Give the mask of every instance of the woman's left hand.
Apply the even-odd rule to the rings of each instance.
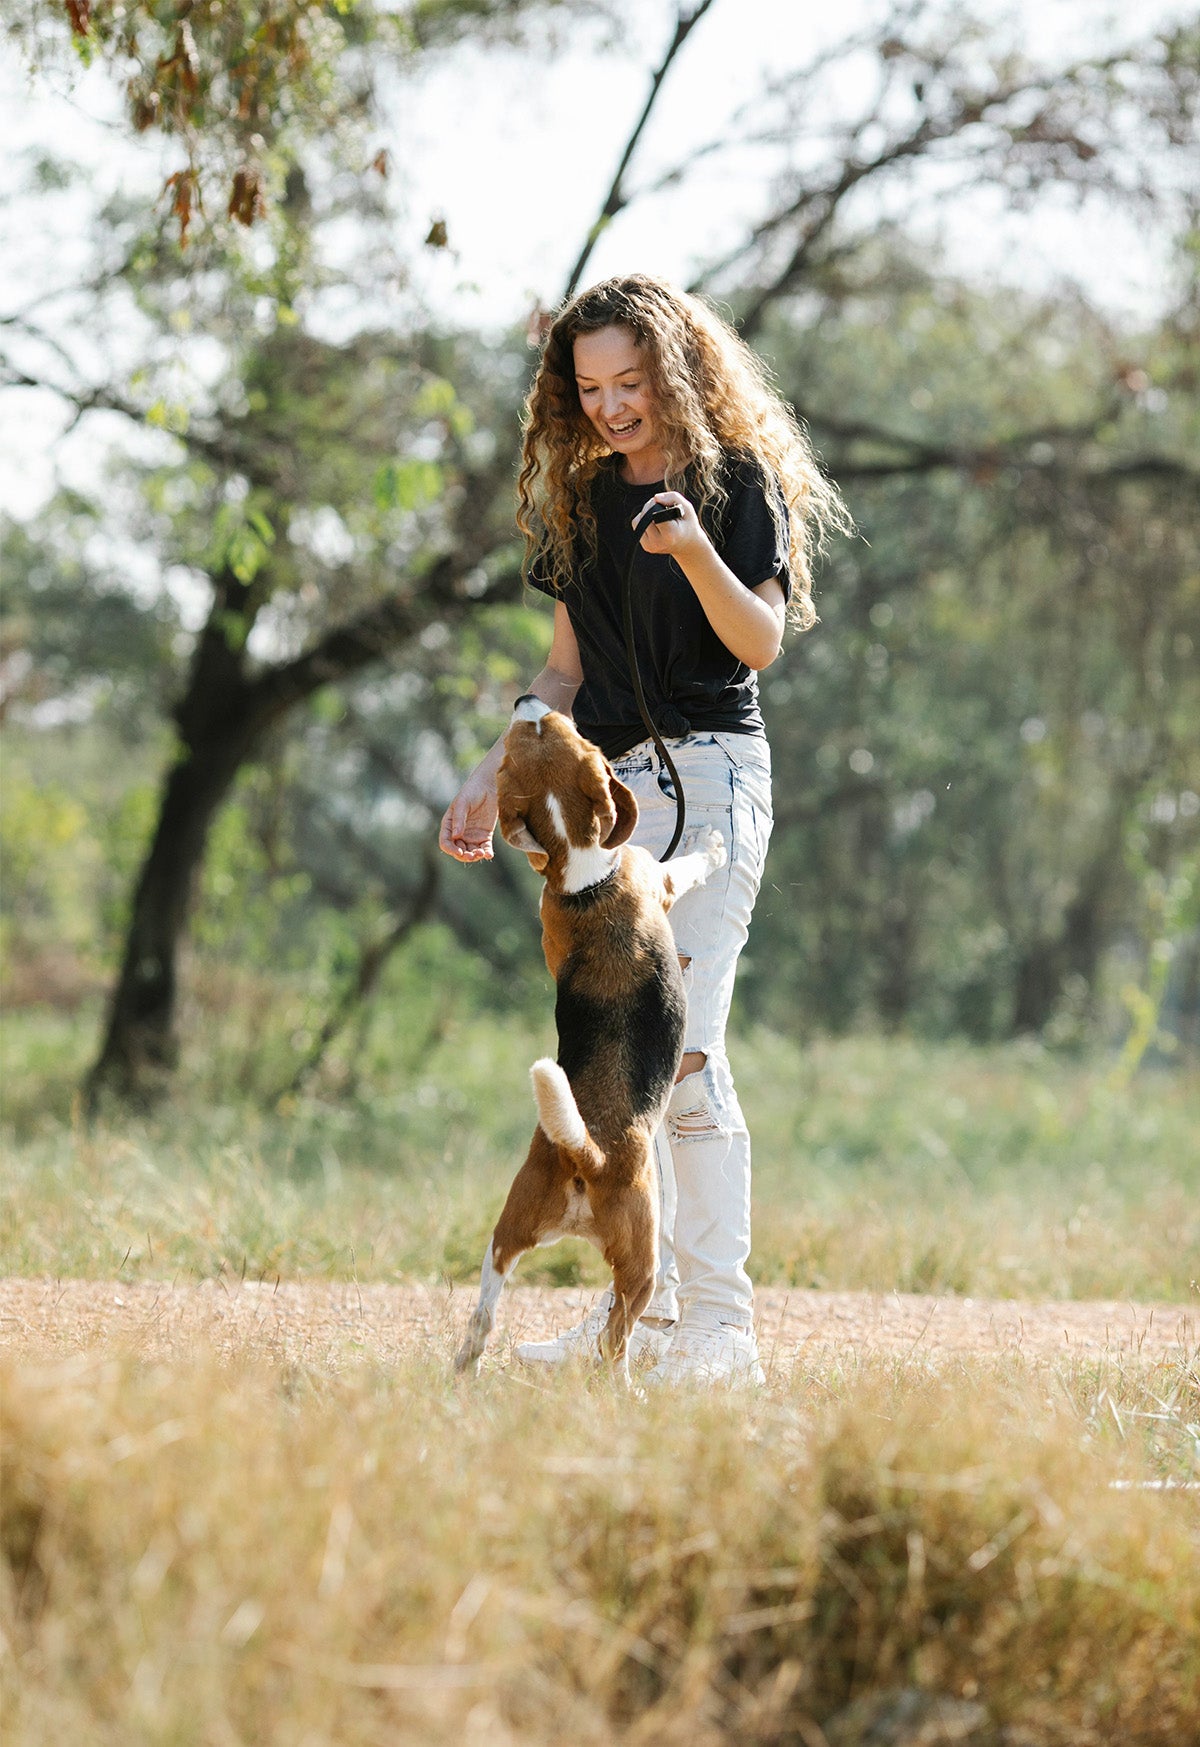
[[[680,557],[687,553],[697,551],[710,544],[692,503],[677,491],[663,491],[647,499],[633,518],[631,525],[635,527],[643,515],[655,505],[677,506],[682,512],[679,518],[663,522],[650,522],[641,536],[640,544],[645,552]]]

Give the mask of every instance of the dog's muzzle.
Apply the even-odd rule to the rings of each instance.
[[[550,707],[534,694],[525,694],[517,700],[513,711],[512,722],[531,722],[536,724],[545,716],[551,713]]]

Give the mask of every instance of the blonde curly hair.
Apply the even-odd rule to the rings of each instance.
[[[781,552],[787,550],[793,587],[788,615],[803,629],[816,622],[811,593],[813,561],[831,531],[851,532],[853,524],[836,487],[821,471],[805,432],[775,389],[765,365],[707,304],[665,282],[642,274],[608,279],[581,293],[562,309],[547,331],[538,370],[526,402],[522,459],[517,488],[517,524],[526,537],[526,567],[539,561],[555,589],[561,589],[573,573],[577,533],[595,551],[596,531],[589,487],[610,452],[580,405],[572,349],[576,337],[614,326],[628,330],[639,349],[655,405],[656,429],[666,456],[665,484],[689,494],[702,514],[719,510],[727,495],[723,477],[730,457],[755,459],[763,471]]]

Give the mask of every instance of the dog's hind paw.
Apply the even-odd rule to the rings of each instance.
[[[492,1318],[477,1306],[468,1324],[468,1328],[455,1359],[455,1373],[469,1372],[472,1376],[478,1374],[480,1363],[492,1325]]]
[[[454,1369],[456,1374],[468,1372],[472,1375],[478,1375],[481,1358],[481,1350],[475,1348],[468,1340],[460,1348],[455,1358]]]

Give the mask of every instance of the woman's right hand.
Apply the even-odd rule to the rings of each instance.
[[[497,801],[494,777],[490,782],[476,770],[465,782],[443,816],[438,844],[445,853],[462,863],[493,859],[493,834],[497,819]]]

